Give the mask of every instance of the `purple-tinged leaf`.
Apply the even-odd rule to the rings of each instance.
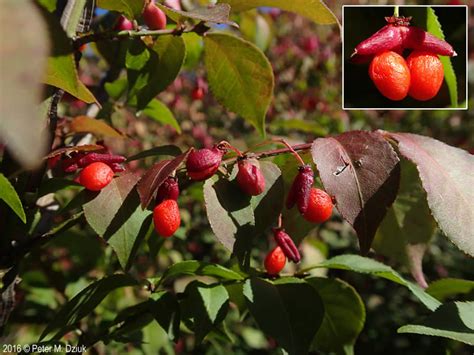
[[[372,246],[377,252],[394,260],[410,268],[412,275],[421,287],[427,288],[422,269],[422,260],[427,245],[433,237],[436,227],[436,223],[431,214],[426,198],[426,194],[421,185],[417,170],[415,165],[405,159],[401,159],[401,179],[398,196],[378,229]]]
[[[190,151],[189,150],[172,159],[164,160],[157,163],[150,168],[139,181],[137,186],[137,190],[140,197],[141,205],[143,209],[147,208],[154,197],[159,187],[180,165],[186,158]]]
[[[312,156],[325,189],[335,199],[337,208],[341,214],[356,230],[362,254],[366,254],[369,250],[376,231],[397,194],[400,178],[399,159],[392,147],[378,132],[352,131],[333,137],[319,138],[314,141],[312,148]]]
[[[468,254],[474,257],[474,156],[463,150],[445,144],[432,138],[408,133],[384,133],[396,140],[401,154],[417,165],[422,184],[427,194],[428,204],[434,217],[440,228],[456,246]]]

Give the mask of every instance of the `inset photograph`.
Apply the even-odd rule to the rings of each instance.
[[[399,109],[467,109],[467,6],[379,6],[345,5],[343,9],[343,68],[342,72],[343,100],[343,108],[347,110],[356,109],[372,109],[376,110]]]

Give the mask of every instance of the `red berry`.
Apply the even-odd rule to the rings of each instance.
[[[444,78],[444,70],[441,62],[437,55],[426,51],[414,51],[407,57],[407,64],[410,71],[411,81],[409,91],[409,95],[415,99],[422,101],[429,100],[436,96],[440,89]]]
[[[303,215],[308,208],[308,204],[310,191],[314,181],[314,174],[311,167],[309,165],[305,165],[300,167],[299,166],[299,170],[293,182],[287,197],[286,204],[287,209],[291,209],[296,202],[299,212]]]
[[[238,162],[238,172],[236,178],[237,182],[240,187],[245,193],[249,195],[254,196],[261,194],[265,189],[265,179],[261,171],[258,167],[247,160],[242,160]]]
[[[195,100],[202,100],[205,94],[204,89],[200,87],[195,87],[192,92],[191,95],[194,101]]]
[[[159,8],[155,4],[152,0],[145,8],[143,11],[143,18],[145,23],[149,29],[154,30],[160,30],[166,28],[167,21],[165,13]]]
[[[404,58],[400,55],[392,51],[385,51],[375,56],[372,60],[369,69],[369,75],[380,93],[389,99],[396,101],[404,99],[407,96],[410,85],[410,71]]]
[[[188,156],[186,163],[187,172],[189,177],[193,180],[199,181],[204,180],[212,176],[218,169],[223,157],[224,150],[216,146],[210,149],[206,148],[198,150],[193,150]]]
[[[179,196],[179,188],[178,183],[176,178],[172,177],[168,177],[160,186],[157,192],[156,202],[159,203],[165,200],[169,199],[173,200],[177,200]]]
[[[154,208],[153,215],[154,225],[156,230],[158,234],[164,237],[169,237],[173,235],[180,226],[181,220],[179,208],[177,202],[174,200],[164,200]]]
[[[332,213],[333,205],[331,197],[324,191],[316,188],[312,188],[310,194],[307,212],[302,215],[307,220],[314,223],[320,223],[324,222],[330,218]]]
[[[272,275],[276,275],[280,273],[280,272],[284,267],[286,263],[286,257],[282,250],[279,246],[277,246],[267,254],[267,255],[264,262],[265,270],[266,268],[268,274]]]
[[[87,189],[93,191],[99,191],[109,184],[112,181],[114,174],[113,170],[106,164],[102,162],[94,162],[84,168],[81,172],[79,178],[80,183]]]
[[[114,28],[117,31],[133,30],[133,23],[124,16],[122,14],[118,19],[118,20]]]

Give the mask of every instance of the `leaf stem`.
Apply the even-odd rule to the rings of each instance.
[[[260,159],[276,156],[281,154],[285,154],[289,153],[293,154],[298,151],[302,151],[309,150],[311,147],[312,143],[303,143],[305,144],[300,144],[292,146],[289,145],[285,148],[276,149],[264,151],[258,153],[254,153],[251,158]],[[222,162],[225,164],[230,164],[237,160],[237,158],[233,157]]]
[[[394,7],[394,11],[393,16],[395,17],[399,17],[399,6],[397,5],[395,6]]]

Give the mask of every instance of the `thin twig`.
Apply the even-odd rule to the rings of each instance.
[[[204,33],[209,29],[206,25],[202,23],[198,23],[197,25],[186,28],[163,29],[161,30],[132,30],[114,31],[98,32],[78,37],[74,41],[74,47],[78,48],[86,43],[95,42],[106,40],[113,40],[142,37],[144,36],[157,37],[167,35],[180,35],[184,33],[188,33],[193,32],[200,34]]]

